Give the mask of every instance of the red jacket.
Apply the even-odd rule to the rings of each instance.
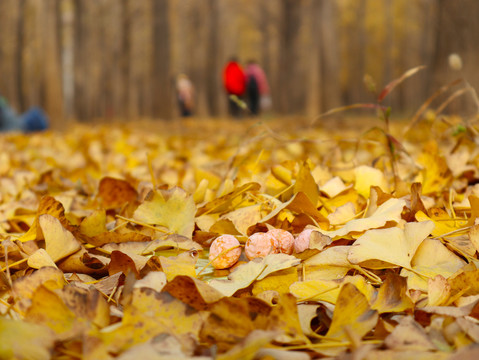
[[[227,92],[234,95],[240,96],[244,94],[246,90],[246,78],[244,73],[240,65],[236,62],[230,61],[226,66],[223,73],[223,80],[224,86]]]

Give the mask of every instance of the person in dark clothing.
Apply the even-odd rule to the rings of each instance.
[[[252,115],[259,115],[262,110],[268,110],[271,105],[271,99],[269,91],[269,85],[265,73],[262,68],[258,65],[256,61],[250,60],[247,65],[245,73],[246,73],[248,83],[247,88],[247,94],[248,104],[251,111]]]
[[[48,117],[41,108],[33,107],[26,112],[19,116],[9,105],[7,101],[4,97],[0,96],[0,132],[9,131],[22,131],[27,133],[46,130],[49,126]]]
[[[251,74],[247,76],[247,93],[246,91],[248,101],[248,105],[252,115],[257,116],[255,115],[259,115],[260,111],[260,95],[258,83],[255,77],[255,76],[251,75]]]
[[[236,58],[232,57],[226,65],[223,71],[223,84],[228,96],[228,107],[230,115],[236,118],[240,117],[242,113],[241,105],[242,98],[245,93],[246,89],[246,78],[244,73],[241,67]]]

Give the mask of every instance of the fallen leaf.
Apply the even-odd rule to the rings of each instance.
[[[248,287],[253,281],[262,279],[272,273],[298,265],[300,261],[293,256],[284,254],[270,254],[263,258],[258,258],[240,266],[228,276],[228,280],[217,280],[215,279],[209,282],[209,285],[221,292],[225,296],[231,296],[238,290]]]
[[[176,276],[183,275],[194,277],[196,277],[196,268],[195,270],[196,259],[186,252],[184,252],[175,257],[166,257],[160,256],[159,258],[163,272],[165,273],[168,281],[173,280]]]
[[[112,209],[120,207],[127,203],[133,204],[137,198],[137,192],[127,181],[110,177],[105,177],[100,180],[98,192],[98,198],[100,199],[102,207],[106,209]]]
[[[379,314],[390,312],[392,313],[397,312],[402,312],[413,308],[414,304],[407,295],[407,280],[403,277],[397,275],[393,273],[388,273],[384,282],[381,286],[378,291],[377,297],[371,307],[373,310],[377,310]]]
[[[28,257],[28,261],[27,262],[28,266],[35,269],[39,269],[43,267],[57,267],[55,263],[45,249],[38,249],[38,250]]]
[[[0,358],[5,359],[31,359],[46,360],[51,359],[55,338],[54,333],[47,327],[18,320],[11,320],[2,316],[0,319],[0,338],[2,339],[0,343]]]
[[[370,308],[367,298],[353,285],[348,283],[343,286],[339,294],[330,327],[326,335],[327,338],[342,340],[348,340],[349,336],[346,327],[349,327],[354,334],[361,338],[374,328],[378,319],[378,313]]]
[[[337,230],[329,231],[325,231],[321,229],[317,229],[317,230],[333,239],[335,238],[342,237],[351,233],[360,233],[367,230],[381,227],[385,225],[388,221],[399,222],[401,218],[401,213],[406,203],[404,200],[396,199],[390,199],[378,207],[378,208],[370,217],[361,219],[354,219],[347,222],[344,226]]]
[[[410,316],[404,316],[394,330],[385,340],[385,345],[389,348],[398,351],[431,351],[436,349],[432,342],[430,340],[425,330]]]
[[[80,244],[73,235],[72,233],[64,228],[59,220],[53,216],[48,214],[44,214],[39,217],[39,224],[44,236],[45,240],[46,251],[54,262],[56,262],[72,254],[80,249]]]
[[[360,195],[368,199],[370,192],[371,186],[376,186],[380,187],[384,191],[388,191],[389,187],[383,172],[378,169],[366,165],[362,165],[354,168],[355,180],[354,187]]]
[[[188,195],[185,191],[177,187],[167,190],[152,191],[147,197],[143,203],[138,206],[133,215],[134,219],[147,224],[162,226],[174,233],[191,238],[194,227],[194,221],[196,210],[196,206],[192,197]]]
[[[421,243],[431,232],[434,226],[433,222],[427,221],[418,223],[405,223],[404,230],[396,227],[385,229],[370,230],[356,240],[354,244],[352,245],[348,255],[348,260],[354,264],[359,264],[371,260],[377,260],[406,268],[411,268],[411,261],[416,251]],[[374,263],[369,263],[366,267],[377,268],[383,268],[384,264],[377,265]]]

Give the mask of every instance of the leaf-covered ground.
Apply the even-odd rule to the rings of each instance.
[[[338,357],[345,359],[457,359],[479,357],[479,261],[479,228],[476,219],[479,214],[479,139],[474,128],[456,118],[436,119],[432,116],[403,134],[406,123],[393,124],[392,134],[386,134],[381,123],[358,124],[358,119],[309,127],[294,119],[263,123],[248,121],[209,121],[162,124],[144,123],[127,126],[76,126],[65,133],[9,134],[0,135],[0,358],[37,359],[299,359]],[[295,252],[271,249],[267,254],[249,261],[243,249],[250,235],[281,228],[296,237]],[[242,245],[239,261],[227,269],[214,269],[215,258],[208,258],[212,241],[224,234],[234,235]]]

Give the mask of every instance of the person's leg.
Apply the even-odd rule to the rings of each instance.
[[[260,110],[259,103],[259,93],[255,92],[257,93],[254,93],[250,94],[250,110],[253,116],[254,115],[259,115]]]

